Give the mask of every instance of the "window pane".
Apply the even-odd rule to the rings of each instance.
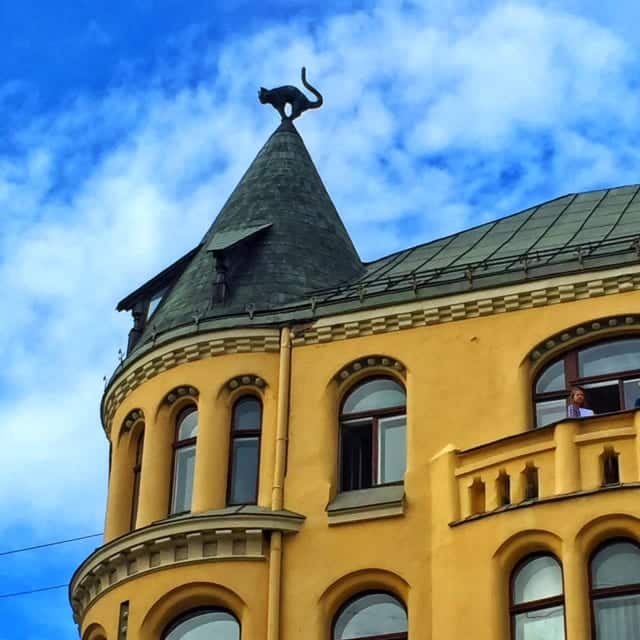
[[[401,604],[393,597],[387,594],[368,594],[352,602],[343,610],[335,624],[334,635],[334,640],[351,640],[373,636],[394,633],[407,632],[407,615]]]
[[[590,409],[596,414],[618,411],[620,410],[620,392],[618,379],[610,381],[587,384],[583,385],[585,393],[585,407]]]
[[[579,373],[581,377],[600,375],[625,371],[640,369],[640,339],[627,339],[602,344],[584,349],[578,353]]]
[[[251,438],[238,438],[233,440],[231,466],[231,484],[228,501],[232,504],[255,504],[256,500],[259,448],[259,440],[256,436]]]
[[[147,315],[147,321],[151,317],[159,305],[163,298],[166,292],[166,288],[153,296],[150,300]]]
[[[565,390],[566,386],[564,360],[560,360],[546,368],[546,369],[539,378],[536,387],[536,393],[541,393]]]
[[[594,588],[602,588],[640,583],[640,549],[630,542],[621,541],[606,546],[597,553],[592,562],[592,579]]]
[[[624,391],[624,395],[625,409],[629,409],[640,408],[640,379],[634,379],[632,380],[628,380],[623,383]]]
[[[179,441],[197,437],[198,418],[198,414],[197,410],[189,408],[179,416],[178,437]]]
[[[385,483],[394,482],[403,480],[406,463],[406,417],[403,416],[379,419],[379,449],[378,454],[379,476],[379,483]]]
[[[557,561],[550,556],[542,556],[530,560],[519,569],[513,583],[513,604],[520,604],[563,594],[561,569]]]
[[[261,403],[255,396],[245,396],[237,401],[234,406],[233,427],[234,431],[249,430],[258,431],[261,427]]]
[[[564,610],[562,606],[520,613],[515,616],[515,640],[564,640],[565,636],[564,625]]]
[[[175,452],[174,479],[174,487],[172,505],[172,513],[177,513],[190,511],[194,477],[195,455],[195,447],[191,446],[178,449]]]
[[[544,426],[563,419],[567,417],[567,405],[565,399],[561,399],[536,403],[536,423],[538,427]]]
[[[594,600],[594,612],[596,624],[596,635],[599,640],[637,640],[640,627],[640,595],[632,595]]]
[[[240,640],[240,628],[238,623],[232,615],[226,612],[217,611],[203,613],[189,618],[175,627],[165,636],[165,640],[209,640],[213,638],[217,640]]]
[[[393,380],[387,379],[375,379],[364,383],[354,389],[347,398],[343,406],[343,414],[370,411],[393,407],[404,407],[405,403],[405,392],[402,386]]]
[[[346,491],[372,487],[372,420],[361,420],[343,423],[341,430],[341,490]]]

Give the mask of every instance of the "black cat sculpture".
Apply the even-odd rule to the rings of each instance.
[[[298,118],[305,110],[319,108],[323,103],[323,98],[319,91],[306,81],[306,69],[302,66],[301,75],[302,83],[306,88],[316,96],[316,100],[310,100],[301,90],[294,86],[288,85],[282,86],[272,89],[268,89],[261,87],[258,93],[259,100],[263,104],[271,104],[279,113],[283,121],[287,120],[291,121]],[[290,116],[286,114],[285,107],[288,103],[291,107],[291,111]]]

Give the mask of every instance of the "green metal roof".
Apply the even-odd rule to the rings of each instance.
[[[133,351],[137,356],[151,348],[157,336],[167,339],[209,329],[301,322],[332,314],[518,283],[560,275],[637,263],[640,259],[640,185],[634,185],[562,196],[524,211],[362,264],[297,130],[288,122],[283,121],[258,154],[200,244],[193,252],[176,283],[159,306]],[[222,250],[228,263],[229,298],[222,303],[214,303],[212,293],[216,274],[213,255]]]

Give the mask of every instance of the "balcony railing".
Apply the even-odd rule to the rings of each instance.
[[[567,420],[535,430],[519,434],[466,450],[448,450],[449,472],[453,474],[451,514],[455,524],[489,514],[574,495],[640,483],[640,410],[601,415],[588,418]]]

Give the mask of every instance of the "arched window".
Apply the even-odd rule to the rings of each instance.
[[[133,484],[131,514],[130,528],[131,530],[135,529],[137,515],[139,502],[140,483],[142,463],[142,458],[144,442],[144,431],[141,431],[138,436],[136,446],[135,462],[132,470],[133,476]]]
[[[540,427],[567,417],[567,398],[569,387],[577,385],[585,390],[586,406],[597,414],[632,409],[640,407],[640,337],[633,338],[621,338],[584,346],[567,352],[541,370],[536,379],[534,393],[536,425]]]
[[[593,614],[595,640],[637,640],[640,627],[640,549],[637,543],[627,540],[616,540],[608,542],[597,551],[592,558],[590,570],[591,584],[591,598]]]
[[[213,608],[194,610],[185,614],[172,623],[162,636],[162,640],[204,640],[208,638],[219,640],[240,640],[240,624],[232,614],[225,610]]]
[[[397,482],[403,480],[406,465],[406,397],[404,387],[391,378],[375,378],[366,380],[354,388],[344,399],[340,417],[340,485],[342,491],[368,488],[375,485]]]
[[[256,504],[258,490],[262,405],[259,399],[252,395],[246,395],[237,400],[233,406],[231,426],[231,439],[227,497],[228,505],[249,504]]]
[[[512,575],[511,584],[511,623],[513,640],[531,640],[539,638],[547,640],[565,640],[563,583],[561,567],[557,560],[549,555],[538,555],[526,559],[517,566]]]
[[[191,502],[193,490],[197,433],[198,427],[198,412],[194,406],[189,406],[180,413],[176,422],[176,431],[174,447],[173,482],[171,509],[172,514],[189,512],[191,508]]]
[[[350,601],[340,610],[334,622],[332,640],[406,640],[408,627],[407,614],[403,604],[395,597],[386,592],[361,594]]]

